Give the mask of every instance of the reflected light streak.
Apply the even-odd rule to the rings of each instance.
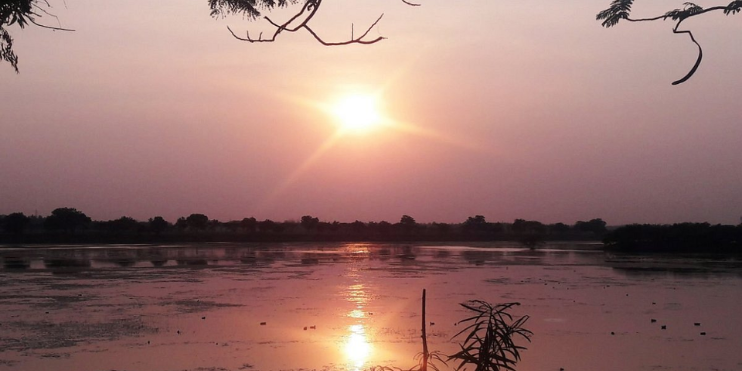
[[[362,369],[370,355],[372,350],[371,346],[367,340],[364,327],[360,324],[358,324],[349,326],[350,333],[345,344],[345,352],[349,362],[354,366],[356,371]]]

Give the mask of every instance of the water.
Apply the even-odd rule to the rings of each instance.
[[[421,289],[427,289],[428,348],[450,354],[458,350],[457,339],[451,339],[462,327],[454,324],[468,314],[457,304],[475,298],[495,303],[520,302],[512,314],[531,316],[526,325],[534,334],[518,366],[518,371],[557,370],[742,370],[742,262],[732,258],[700,256],[670,257],[607,254],[590,245],[550,245],[536,251],[500,244],[474,247],[367,244],[323,244],[257,245],[210,244],[160,247],[138,246],[0,248],[0,370],[158,370],[360,370],[379,365],[409,369],[416,364],[413,358],[421,349]]]

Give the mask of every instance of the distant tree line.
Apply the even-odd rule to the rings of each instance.
[[[708,223],[677,223],[679,224],[665,225],[635,224],[620,227],[606,234],[603,241],[607,248],[631,252],[681,252],[742,253],[742,224],[736,226],[730,225],[712,225]]]
[[[357,220],[353,222],[323,221],[310,215],[302,216],[299,220],[275,221],[269,219],[261,220],[251,217],[224,222],[196,213],[181,217],[172,224],[159,215],[143,222],[127,216],[107,221],[94,221],[83,212],[73,208],[57,208],[48,216],[27,216],[19,212],[0,216],[0,243],[127,243],[209,241],[263,241],[267,242],[300,241],[516,241],[532,248],[547,240],[600,240],[607,231],[605,222],[601,219],[582,221],[569,225],[563,223],[547,224],[536,221],[517,219],[512,222],[488,222],[483,215],[472,216],[460,223],[419,223],[410,215],[403,215],[398,222],[363,222]]]

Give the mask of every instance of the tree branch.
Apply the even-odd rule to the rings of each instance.
[[[351,37],[349,40],[337,42],[330,42],[326,41],[315,32],[309,25],[309,23],[317,12],[321,4],[322,0],[308,0],[300,10],[286,21],[282,23],[278,23],[266,16],[264,19],[276,29],[271,36],[267,38],[263,38],[261,33],[257,39],[252,37],[246,31],[246,37],[237,36],[229,26],[227,27],[230,32],[236,39],[253,43],[260,42],[273,42],[283,31],[294,32],[304,29],[311,35],[321,44],[325,46],[336,46],[354,44],[373,44],[386,38],[381,36],[373,39],[365,39],[369,33],[380,21],[384,14],[382,14],[371,24],[361,36],[355,38],[354,31],[354,24],[351,25]],[[412,6],[419,6],[420,4],[412,3],[406,0],[401,0],[406,4]],[[297,24],[292,26],[298,19],[303,19]]]
[[[693,34],[690,30],[677,30],[684,20],[714,11],[722,11],[727,15],[739,13],[742,9],[742,0],[736,0],[731,2],[725,6],[714,6],[705,9],[693,3],[686,2],[683,9],[676,9],[659,16],[644,18],[630,18],[629,16],[634,0],[614,0],[609,8],[597,14],[596,19],[603,20],[602,25],[607,28],[614,26],[622,19],[632,22],[643,22],[672,19],[677,22],[671,31],[676,34],[688,34],[691,40],[698,47],[698,54],[696,62],[687,74],[680,79],[672,82],[672,85],[677,85],[686,81],[695,74],[702,60],[703,54],[701,46],[695,38]]]

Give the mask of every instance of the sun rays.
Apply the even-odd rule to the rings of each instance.
[[[346,92],[331,99],[320,101],[290,97],[283,97],[298,106],[318,112],[325,118],[327,124],[331,124],[336,127],[327,138],[271,191],[256,208],[256,211],[265,211],[282,194],[312,168],[315,163],[344,140],[365,141],[374,141],[385,135],[407,135],[427,140],[435,143],[453,147],[483,155],[492,156],[497,155],[493,149],[465,136],[424,127],[416,124],[395,119],[385,111],[384,102],[384,90],[377,91],[367,90]]]

